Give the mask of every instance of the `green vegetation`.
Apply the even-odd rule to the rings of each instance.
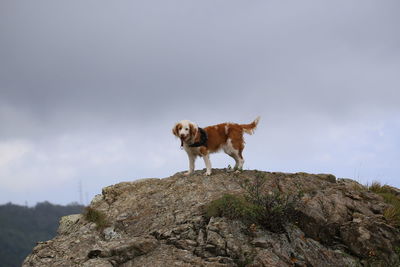
[[[84,210],[83,214],[85,219],[90,222],[92,222],[96,224],[98,230],[102,230],[108,226],[109,226],[109,223],[105,214],[91,207],[86,207]]]
[[[16,267],[21,265],[25,257],[30,253],[37,242],[50,240],[55,236],[60,218],[65,215],[81,213],[84,206],[73,204],[67,206],[53,205],[48,202],[38,203],[39,204],[32,208],[10,204],[0,205],[0,267]]]
[[[384,201],[392,206],[390,207],[385,210],[383,215],[388,222],[389,223],[394,226],[400,228],[400,196],[396,195],[394,191],[390,186],[386,185],[382,185],[378,182],[374,181],[368,188],[370,192],[371,191],[383,197]]]
[[[261,173],[257,173],[254,179],[250,180],[249,179],[239,180],[239,184],[245,191],[245,195],[234,195],[226,194],[220,198],[211,202],[206,207],[206,217],[225,217],[234,220],[240,220],[244,223],[249,226],[253,224],[258,225],[273,232],[281,233],[285,231],[284,227],[289,222],[295,222],[297,214],[296,204],[301,195],[300,193],[296,194],[286,194],[277,189],[270,191],[265,190],[264,185],[267,180],[265,176]]]
[[[206,217],[210,218],[211,217],[224,217],[228,218],[232,220],[242,220],[248,224],[253,223],[257,221],[256,215],[256,211],[257,207],[249,202],[242,196],[233,195],[229,194],[225,194],[220,198],[211,202],[206,209]]]
[[[373,181],[372,184],[367,186],[369,191],[371,191],[378,194],[383,193],[393,193],[391,187],[387,185],[383,185],[379,182],[377,181]]]

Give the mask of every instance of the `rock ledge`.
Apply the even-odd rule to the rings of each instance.
[[[25,260],[23,266],[51,267],[62,266],[105,267],[119,266],[123,267],[144,266],[338,266],[399,266],[400,230],[387,223],[382,213],[389,207],[381,197],[369,191],[357,182],[347,179],[337,179],[332,175],[327,174],[287,173],[276,173],[252,171],[244,171],[238,175],[224,170],[214,170],[213,176],[205,176],[199,171],[188,178],[179,173],[164,179],[144,179],[132,182],[125,182],[104,188],[102,194],[95,197],[90,206],[106,215],[111,225],[99,231],[94,223],[88,222],[80,214],[61,218],[58,234],[53,240],[39,243]],[[238,179],[252,179],[261,173],[268,179],[262,190],[273,190],[277,188],[284,193],[293,193],[300,188],[304,193],[300,201],[300,216],[298,224],[288,224],[283,234],[273,233],[259,227],[250,231],[242,222],[229,220],[222,217],[212,217],[208,220],[204,215],[204,206],[225,194],[243,194],[243,188],[239,186]]]

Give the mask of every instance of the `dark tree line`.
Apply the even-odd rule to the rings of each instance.
[[[20,267],[25,257],[30,253],[37,242],[51,240],[56,234],[59,221],[62,216],[79,213],[83,211],[83,206],[76,204],[71,204],[66,206],[54,205],[48,202],[39,203],[34,207],[27,207],[16,205],[9,203],[4,205],[0,205],[0,267]]]

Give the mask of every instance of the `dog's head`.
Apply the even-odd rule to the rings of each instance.
[[[198,126],[194,123],[187,120],[183,120],[177,123],[176,123],[172,130],[172,133],[181,140],[182,144],[185,142],[189,142],[189,141],[193,140],[198,130]]]

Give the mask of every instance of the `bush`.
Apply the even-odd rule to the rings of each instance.
[[[275,181],[275,185],[273,190],[269,191],[264,188],[264,184],[266,183],[267,179],[264,173],[260,172],[256,172],[255,178],[252,180],[247,179],[239,180],[239,184],[245,191],[245,198],[251,203],[256,206],[258,224],[271,231],[274,232],[280,233],[285,231],[284,227],[289,222],[296,222],[298,213],[296,209],[297,204],[302,195],[301,191],[295,192],[288,194],[285,193],[280,189],[278,181]]]
[[[210,218],[213,217],[224,217],[228,218],[232,220],[239,220],[237,219],[243,220],[247,218],[250,219],[252,214],[255,207],[244,198],[240,196],[235,195],[225,194],[224,196],[218,199],[213,201],[207,206],[206,213],[206,217]]]
[[[368,190],[373,192],[383,197],[384,201],[392,206],[388,208],[384,211],[384,213],[383,214],[388,223],[398,228],[400,228],[400,197],[396,195],[391,187],[387,185],[382,186],[379,182],[375,181],[368,188]]]
[[[373,192],[376,193],[381,193],[381,192],[385,191],[383,186],[382,186],[380,182],[376,181],[373,181],[371,185],[369,187],[368,185],[368,190]]]
[[[96,224],[98,230],[102,230],[108,226],[109,226],[109,223],[105,214],[91,207],[86,207],[83,214],[85,219],[90,222],[92,222]]]
[[[289,222],[295,222],[297,215],[296,205],[301,193],[295,194],[285,194],[278,190],[270,191],[266,192],[263,188],[266,181],[265,176],[261,173],[256,173],[256,177],[252,181],[248,180],[242,180],[238,183],[245,191],[244,196],[230,195],[225,195],[219,199],[212,201],[206,208],[206,217],[225,217],[234,220],[240,220],[247,225],[255,224],[273,232],[280,233],[285,231],[285,225]]]
[[[389,224],[394,226],[398,228],[400,228],[400,211],[399,207],[390,207],[386,209],[383,214],[385,218]]]

